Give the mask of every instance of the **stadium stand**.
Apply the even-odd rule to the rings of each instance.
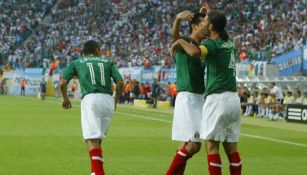
[[[106,56],[111,56],[120,67],[126,67],[148,65],[160,65],[168,67],[173,67],[172,60],[169,55],[169,50],[171,42],[171,28],[174,15],[185,9],[193,10],[199,8],[199,4],[189,0],[180,1],[138,0],[129,1],[125,0],[102,1],[96,0],[62,0],[57,3],[53,0],[45,0],[36,2],[21,1],[21,5],[14,6],[15,0],[7,0],[0,3],[1,25],[1,41],[0,52],[4,56],[0,64],[12,67],[49,67],[51,62],[55,61],[60,68],[64,67],[73,59],[80,54],[80,47],[86,39],[96,39],[100,41]],[[234,38],[240,51],[240,60],[269,60],[274,56],[279,55],[294,49],[301,49],[306,40],[307,30],[307,4],[305,0],[292,1],[288,0],[284,1],[275,0],[271,1],[245,0],[241,3],[235,3],[231,0],[225,0],[218,3],[217,8],[225,10],[229,21],[228,27],[232,38]],[[187,23],[183,23],[185,35],[188,30]]]
[[[0,58],[5,58],[10,63],[11,67],[15,68],[17,66],[16,63],[18,64],[18,58],[13,56],[16,50],[31,34],[35,28],[39,26],[45,16],[49,14],[50,10],[55,4],[56,0],[52,0],[32,1],[32,2],[25,0],[20,1],[12,0],[5,0],[0,2],[0,23],[1,27],[0,32]],[[21,57],[24,53],[18,53]],[[5,62],[0,60],[0,64]]]

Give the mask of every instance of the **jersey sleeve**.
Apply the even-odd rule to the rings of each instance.
[[[113,62],[111,66],[111,76],[114,82],[116,83],[121,80],[123,80],[122,77],[119,72],[117,67],[115,63]]]
[[[64,70],[61,75],[62,78],[68,81],[70,81],[76,73],[76,71],[74,63],[72,63],[74,62],[70,63],[68,67],[65,69]]]
[[[217,48],[216,44],[215,43],[212,39],[208,39],[202,43],[199,47],[201,51],[201,58],[206,57],[212,57],[210,56],[215,55]]]

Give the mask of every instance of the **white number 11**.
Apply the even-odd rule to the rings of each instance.
[[[92,63],[87,63],[87,65],[89,69],[90,73],[91,81],[93,85],[96,85],[95,75],[93,65]],[[102,86],[105,86],[104,71],[104,67],[103,63],[98,63],[98,65],[100,69],[100,74],[101,82]]]

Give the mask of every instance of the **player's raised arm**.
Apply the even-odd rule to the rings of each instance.
[[[184,49],[185,52],[189,55],[196,58],[206,58],[204,57],[208,54],[208,50],[206,46],[199,46],[199,47],[188,43],[188,42],[182,39],[178,39],[172,46],[171,51],[173,56],[175,52],[175,51],[180,48]]]
[[[182,35],[180,33],[181,25],[181,21],[184,20],[190,21],[192,19],[193,15],[190,11],[184,11],[176,15],[176,17],[173,24],[172,33],[174,43],[177,39],[181,39],[182,37]]]
[[[216,2],[212,0],[208,1],[210,0],[207,1],[202,4],[201,10],[200,8],[200,13],[203,13],[208,14],[210,11],[217,10]]]

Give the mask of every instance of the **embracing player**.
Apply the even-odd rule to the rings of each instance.
[[[202,117],[202,109],[204,101],[204,71],[201,66],[201,60],[198,58],[189,56],[185,51],[181,50],[175,54],[177,82],[176,80],[178,94],[175,103],[172,131],[172,140],[180,141],[181,143],[175,156],[166,174],[169,175],[182,175],[184,172],[187,160],[200,150],[201,145],[199,137],[201,119]],[[178,39],[182,39],[198,48],[204,36],[204,24],[205,14],[197,12],[193,14],[187,10],[177,15],[173,25],[173,37],[175,42]],[[180,36],[180,22],[183,20],[190,20],[190,36]]]
[[[102,139],[106,136],[107,130],[111,121],[113,113],[119,100],[119,98],[123,89],[123,83],[122,78],[114,62],[108,59],[104,59],[101,57],[100,44],[93,40],[85,42],[83,52],[84,56],[74,61],[63,71],[60,83],[60,87],[64,100],[62,106],[66,109],[71,108],[71,103],[67,95],[67,83],[72,79],[74,75],[77,75],[79,79],[82,95],[81,108],[81,120],[83,137],[87,144],[90,156],[91,164],[91,175],[104,175],[102,150],[101,145]],[[112,95],[112,82],[111,77],[116,84],[116,88],[115,103]]]
[[[189,43],[182,39],[177,40],[172,47],[172,53],[177,52],[175,51],[182,47],[187,54],[193,57],[198,57],[206,60],[207,72],[207,80],[205,93],[206,97],[205,103],[203,107],[201,125],[200,138],[205,140],[208,160],[208,169],[211,175],[221,175],[221,168],[222,166],[219,151],[219,145],[221,141],[230,162],[230,175],[240,175],[242,170],[242,164],[237,146],[239,140],[241,123],[240,112],[240,100],[236,92],[235,61],[235,54],[236,50],[234,42],[229,38],[227,32],[225,31],[226,23],[226,18],[223,13],[216,11],[210,11],[205,18],[205,35],[210,37],[198,47]]]

